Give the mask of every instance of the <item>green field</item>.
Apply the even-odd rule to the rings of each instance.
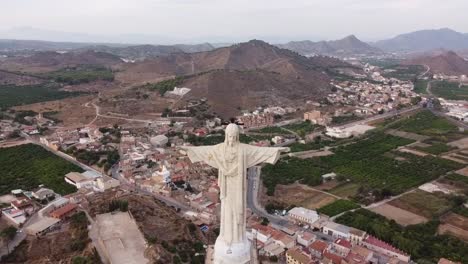
[[[298,180],[312,186],[320,184],[320,175],[330,172],[334,172],[345,177],[353,183],[363,187],[361,191],[363,196],[354,197],[358,202],[366,203],[382,199],[387,195],[398,194],[416,186],[434,179],[449,171],[461,168],[460,164],[448,160],[436,158],[431,156],[421,157],[409,154],[399,153],[397,154],[405,157],[406,161],[399,161],[384,155],[396,148],[413,142],[412,140],[396,137],[378,132],[347,146],[336,147],[333,151],[334,155],[303,160],[289,159],[282,160],[274,166],[266,165],[263,174],[264,185],[268,188],[269,193],[273,194],[276,184],[288,184]],[[373,200],[369,200],[365,196],[370,191],[375,192]]]
[[[100,67],[77,67],[75,68],[67,68],[52,72],[43,74],[42,76],[53,80],[60,83],[65,83],[71,85],[86,83],[99,80],[112,81],[114,80],[114,75],[112,71],[108,69]]]
[[[291,152],[298,152],[312,150],[316,150],[326,147],[324,146],[328,146],[334,141],[328,141],[323,140],[319,141],[316,141],[303,144],[298,142],[292,144],[288,146],[290,148]]]
[[[395,78],[401,80],[414,80],[421,74],[426,71],[425,67],[421,65],[390,65],[383,68],[386,69],[395,70],[392,72],[384,73],[383,76],[389,78]]]
[[[359,185],[358,184],[350,183],[346,183],[338,186],[337,186],[329,191],[331,193],[338,196],[345,198],[353,197],[354,196],[358,193],[359,187]]]
[[[67,194],[76,191],[75,187],[69,184],[64,181],[64,175],[71,171],[82,172],[83,170],[79,167],[55,155],[39,146],[31,144],[27,144],[14,147],[6,148],[0,148],[0,168],[2,168],[2,174],[0,174],[0,194],[4,194],[8,193],[13,189],[18,189],[31,190],[42,184],[60,194]]]
[[[442,195],[438,195],[427,192],[420,190],[415,191],[411,192],[404,195],[395,200],[391,201],[389,204],[425,217],[429,219],[439,216],[451,209],[453,205],[450,200]]]
[[[463,263],[468,263],[468,244],[456,238],[446,235],[435,235],[439,224],[438,221],[431,221],[427,223],[405,227],[399,226],[394,220],[389,220],[384,217],[364,209],[359,209],[353,212],[348,212],[336,219],[336,222],[362,230],[381,239],[410,254],[411,259],[419,263],[437,263],[440,258],[447,257],[454,261],[459,261]]]
[[[267,164],[262,170],[262,179],[264,184],[267,188],[267,195],[273,195],[275,188],[277,184],[290,184],[296,181],[313,186],[321,184],[321,175],[322,175],[328,172],[323,168],[317,166],[309,160],[304,160],[296,158],[292,158],[288,157],[280,160],[274,165]]]
[[[287,134],[291,134],[289,131],[285,130],[280,127],[272,126],[268,126],[270,127],[266,127],[259,129],[250,130],[250,132],[257,133],[271,134],[276,135]]]
[[[430,144],[432,145],[428,147],[414,147],[415,149],[432,154],[437,155],[447,152],[457,148],[449,146],[447,144],[439,142],[434,142]]]
[[[364,118],[354,115],[351,115],[347,116],[336,116],[332,117],[332,124],[337,124],[335,125],[342,124],[355,121],[361,120]]]
[[[431,92],[438,97],[441,97],[445,99],[454,100],[467,100],[468,98],[468,86],[463,86],[459,87],[459,83],[455,83],[446,81],[437,81],[431,83]]]
[[[317,210],[320,214],[324,214],[330,217],[332,217],[339,214],[350,210],[355,209],[360,207],[359,205],[349,200],[337,200],[332,203],[320,208]]]
[[[40,84],[38,85],[19,86],[11,85],[0,85],[0,108],[8,108],[13,106],[24,105],[40,102],[58,100],[70,97],[81,95],[83,93],[77,92],[67,92],[58,90],[59,88],[53,85],[47,84]]]
[[[298,136],[304,137],[305,135],[310,133],[321,127],[322,126],[316,125],[314,124],[307,120],[308,121],[305,121],[300,123],[283,126],[286,129],[293,131],[298,134],[300,135]]]
[[[404,118],[389,127],[395,129],[427,136],[436,137],[451,133],[457,133],[458,131],[457,127],[444,118],[436,116],[427,109],[409,117]]]
[[[427,94],[427,90],[426,90],[428,82],[427,80],[417,80],[414,84],[414,92],[421,94]]]

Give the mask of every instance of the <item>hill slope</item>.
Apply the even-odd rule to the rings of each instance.
[[[116,78],[125,83],[137,83],[154,82],[171,76],[180,75],[187,75],[219,69],[250,70],[261,69],[300,79],[305,79],[309,81],[315,81],[318,79],[327,79],[326,75],[322,73],[323,69],[329,67],[347,67],[350,65],[337,59],[320,57],[318,58],[307,58],[288,50],[278,48],[262,41],[257,40],[253,40],[248,42],[217,49],[207,52],[175,54],[159,58],[146,60],[132,64],[128,64],[122,65],[121,71],[117,74]]]
[[[216,70],[189,78],[183,82],[182,87],[191,87],[191,90],[184,99],[188,101],[195,98],[206,98],[213,111],[225,118],[229,118],[238,115],[240,109],[253,109],[260,105],[282,105],[297,106],[299,102],[303,103],[307,100],[319,99],[327,95],[330,91],[327,84],[324,80],[319,79],[315,82],[308,82],[304,80],[263,70],[250,71],[230,70]]]
[[[464,75],[462,74],[468,75],[468,62],[463,58],[459,56],[453,51],[449,51],[433,56],[424,56],[411,59],[404,62],[407,64],[417,64],[426,65],[431,68],[431,72],[436,73],[442,73],[450,75]]]
[[[332,55],[341,55],[364,54],[378,54],[383,52],[377,48],[373,47],[366,43],[361,41],[354,35],[351,35],[339,40],[314,42],[307,40],[303,41],[291,42],[284,44],[278,45],[279,47],[289,49],[297,52],[303,55],[313,55],[317,54]]]
[[[432,30],[423,30],[399,35],[391,39],[379,41],[373,45],[385,51],[395,52],[399,51],[412,52],[424,51],[441,48],[453,50],[468,49],[468,34],[463,34],[447,28]]]

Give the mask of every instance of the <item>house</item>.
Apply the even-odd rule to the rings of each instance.
[[[332,172],[333,173],[328,173],[321,176],[323,181],[327,181],[332,180],[336,178],[337,174]]]
[[[32,196],[37,199],[40,200],[48,199],[48,198],[56,196],[55,195],[55,193],[50,189],[42,187],[41,187],[37,189],[32,191]]]
[[[318,220],[319,216],[317,212],[313,210],[308,209],[301,207],[295,207],[288,212],[288,216],[290,220],[297,222],[302,222],[308,224],[312,224]]]
[[[117,180],[112,178],[105,175],[102,175],[104,176],[96,179],[95,179],[94,183],[94,187],[99,191],[103,192],[103,191],[117,187],[120,185],[120,181]]]
[[[25,212],[24,210],[20,210],[13,208],[8,208],[3,210],[2,211],[2,217],[14,225],[18,227],[23,224],[26,220]]]
[[[316,235],[310,232],[305,231],[297,236],[297,243],[305,247],[308,247],[312,242],[316,240]]]
[[[360,246],[354,246],[351,250],[350,254],[352,254],[357,255],[362,257],[367,264],[374,256],[374,252],[364,247]]]
[[[352,246],[351,242],[348,241],[348,240],[340,238],[338,238],[331,244],[331,248],[336,254],[341,256],[344,257],[348,255],[350,253]]]
[[[50,217],[56,218],[62,220],[69,217],[75,213],[77,209],[77,205],[72,203],[69,203],[64,206],[54,210],[51,212],[50,213]]]
[[[332,253],[328,251],[325,251],[323,254],[323,258],[321,263],[326,264],[341,264],[344,258],[336,254]]]
[[[349,238],[350,242],[354,245],[360,245],[365,237],[366,236],[366,232],[361,230],[357,229],[351,227],[349,230]]]
[[[332,222],[328,222],[323,228],[323,233],[331,236],[334,238],[343,238],[348,239],[349,235],[350,237],[349,230],[350,232],[350,227],[349,227],[339,224]]]
[[[285,250],[285,248],[280,245],[276,243],[269,243],[263,247],[264,255],[269,256],[278,256],[282,254]]]
[[[322,258],[323,254],[324,251],[328,248],[328,244],[325,242],[320,240],[316,240],[310,244],[308,248],[311,254],[316,257],[318,258]]]
[[[286,251],[286,263],[289,264],[308,264],[313,263],[312,260],[312,258],[304,253],[299,247],[295,247]]]
[[[10,204],[12,207],[18,210],[25,210],[29,208],[32,208],[33,206],[30,200],[25,197],[23,197],[16,200],[13,200]]]
[[[378,253],[391,257],[395,257],[399,259],[401,261],[408,263],[410,260],[410,255],[398,249],[387,243],[372,236],[368,235],[362,242],[363,246],[364,246],[369,249]]]
[[[88,178],[83,175],[83,174],[76,172],[69,172],[71,173],[67,173],[64,178],[66,182],[74,186],[79,189],[82,188],[87,188],[92,187],[93,183],[93,179]]]

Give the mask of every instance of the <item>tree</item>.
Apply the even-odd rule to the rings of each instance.
[[[263,218],[261,224],[262,225],[266,226],[270,223],[269,222],[268,218],[264,217]]]

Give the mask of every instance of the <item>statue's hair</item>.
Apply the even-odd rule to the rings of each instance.
[[[231,123],[226,127],[225,134],[225,143],[228,143],[228,135],[235,135],[235,142],[239,142],[239,138],[240,130],[237,124]]]

